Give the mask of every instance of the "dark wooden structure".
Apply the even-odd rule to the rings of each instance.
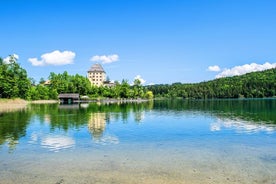
[[[60,103],[65,104],[71,104],[79,102],[80,98],[80,95],[77,93],[62,93],[64,94],[59,94],[58,97],[60,101]]]

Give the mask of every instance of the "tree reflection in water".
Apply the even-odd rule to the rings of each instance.
[[[131,115],[136,123],[141,123],[147,111],[181,113],[181,112],[205,114],[220,120],[211,124],[210,131],[218,131],[222,128],[242,126],[248,129],[248,127],[254,130],[258,127],[262,129],[271,129],[275,130],[276,120],[276,99],[248,99],[246,100],[168,100],[138,103],[112,103],[98,104],[94,103],[86,104],[79,104],[63,106],[56,104],[31,105],[26,109],[20,111],[4,113],[0,114],[0,145],[7,144],[11,152],[14,148],[15,149],[21,138],[26,135],[26,130],[30,124],[38,121],[42,124],[47,124],[51,131],[60,130],[67,132],[71,129],[79,129],[85,127],[89,130],[92,135],[94,141],[101,140],[107,126],[112,121],[127,123],[130,119]],[[109,139],[115,143],[119,141],[114,137],[109,137]],[[239,120],[238,124],[236,120]]]
[[[31,112],[23,110],[19,111],[17,111],[6,113],[4,113],[0,114],[0,145],[7,143],[8,146],[10,151],[13,151],[18,143],[20,138],[26,135],[26,130],[29,124],[31,117]]]
[[[54,104],[32,104],[26,110],[11,112],[7,112],[0,114],[0,145],[7,144],[11,151],[15,149],[21,137],[25,137],[27,126],[35,121],[39,121],[42,124],[48,124],[51,132],[58,130],[62,130],[66,132],[73,128],[76,129],[87,126],[92,135],[94,140],[99,140],[102,136],[108,123],[109,123],[111,118],[117,121],[120,120],[125,123],[129,120],[130,113],[134,113],[135,119],[136,122],[140,122],[143,118],[144,111],[149,110],[153,107],[153,102],[146,102],[142,103],[126,103],[98,104],[94,103],[86,104],[62,105]]]

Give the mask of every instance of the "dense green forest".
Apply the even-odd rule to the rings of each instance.
[[[29,100],[50,99],[57,99],[58,93],[78,93],[83,96],[88,96],[91,98],[97,98],[101,97],[106,98],[153,98],[153,96],[158,97],[175,98],[177,97],[193,99],[228,98],[253,98],[272,97],[276,96],[276,68],[260,72],[249,73],[241,76],[227,77],[199,83],[189,84],[176,83],[169,85],[170,84],[165,84],[146,86],[141,86],[141,81],[137,80],[133,81],[134,85],[130,85],[126,79],[121,82],[116,81],[114,87],[101,86],[99,87],[91,85],[89,81],[86,77],[77,74],[75,75],[69,75],[66,71],[61,74],[50,73],[48,78],[50,82],[49,84],[45,85],[45,80],[42,78],[37,85],[32,78],[28,78],[26,70],[21,67],[14,56],[10,56],[10,61],[6,62],[0,57],[0,98],[20,98]]]
[[[30,100],[40,100],[57,99],[59,93],[78,93],[82,96],[88,96],[91,98],[96,98],[100,97],[107,98],[153,98],[153,94],[141,85],[141,80],[135,80],[133,85],[130,85],[127,80],[124,80],[120,83],[116,81],[114,87],[101,86],[99,87],[91,85],[89,81],[86,77],[77,74],[75,75],[69,75],[66,71],[61,74],[56,74],[51,72],[48,78],[50,82],[49,84],[45,85],[45,81],[42,77],[37,85],[32,78],[28,78],[26,70],[21,67],[14,56],[10,56],[10,60],[6,62],[0,57],[0,98],[20,98]]]
[[[227,77],[199,83],[191,84],[187,84],[175,83],[171,85],[164,84],[148,86],[147,87],[148,90],[152,91],[155,97],[177,97],[197,99],[223,98],[254,98],[271,97],[275,97],[276,93],[276,68],[263,71],[249,73],[241,76]]]
[[[21,67],[20,66],[17,62],[17,60],[12,54],[8,63],[4,62],[4,61],[1,57],[0,60],[0,98],[17,98],[17,97],[25,99],[31,85],[31,81],[28,78],[26,70]]]

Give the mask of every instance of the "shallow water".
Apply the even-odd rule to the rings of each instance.
[[[85,104],[69,106],[49,105],[32,105],[21,111],[0,114],[0,183],[137,183],[192,183],[255,183],[276,184],[276,99],[259,99],[257,100],[224,100],[202,101],[159,101],[136,104]]]

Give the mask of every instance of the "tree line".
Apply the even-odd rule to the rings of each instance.
[[[135,80],[133,85],[130,85],[127,80],[122,80],[121,84],[120,82],[116,81],[114,87],[102,86],[99,87],[91,84],[89,80],[85,77],[77,74],[75,75],[69,75],[67,70],[60,74],[58,74],[51,72],[48,78],[50,82],[46,84],[46,80],[42,78],[40,79],[39,84],[35,84],[34,79],[28,77],[26,70],[21,67],[18,63],[16,58],[12,54],[9,58],[9,61],[5,61],[0,57],[0,98],[20,98],[30,100],[40,100],[57,99],[59,93],[78,93],[82,96],[88,96],[91,98],[97,98],[101,97],[106,98],[153,98],[153,93],[141,85],[141,81],[138,79]]]
[[[16,58],[11,55],[8,62],[0,58],[0,98],[20,98],[29,100],[50,99],[57,99],[59,93],[78,93],[83,96],[88,96],[91,98],[97,98],[101,97],[108,98],[151,98],[155,97],[176,98],[201,99],[224,98],[251,98],[274,97],[276,96],[276,68],[258,72],[254,72],[239,76],[221,78],[209,81],[191,84],[185,84],[179,83],[144,86],[141,85],[141,80],[136,79],[131,86],[126,79],[121,82],[116,81],[113,87],[102,86],[98,87],[91,84],[89,80],[85,77],[77,74],[75,75],[69,75],[66,71],[60,74],[58,74],[51,72],[48,78],[50,82],[46,86],[43,77],[37,85],[34,80],[28,77],[26,70],[19,65]]]
[[[147,89],[153,92],[156,97],[162,97],[173,98],[177,97],[193,99],[201,99],[224,98],[251,98],[276,97],[276,68],[258,72],[254,72],[239,76],[227,77],[198,83],[190,84],[174,83],[170,85],[168,84],[164,84],[147,86]]]

